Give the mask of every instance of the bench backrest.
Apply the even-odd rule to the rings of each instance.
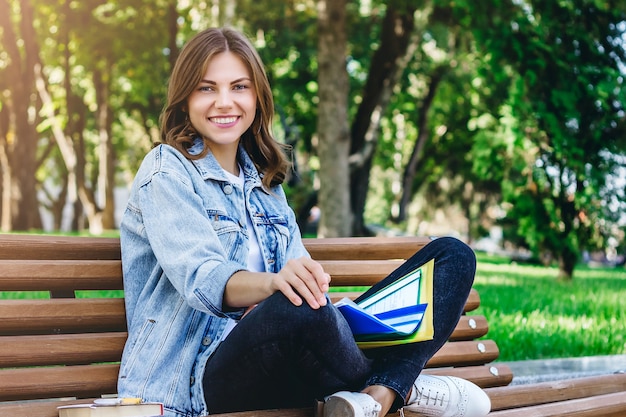
[[[0,415],[56,417],[56,402],[21,402],[25,400],[56,399],[89,399],[115,393],[119,362],[127,334],[124,308],[119,239],[22,235],[0,235],[0,372]],[[428,238],[414,237],[382,238],[361,238],[305,239],[305,244],[314,259],[319,260],[332,277],[332,291],[341,287],[353,287],[351,295],[380,280],[428,242]],[[455,375],[471,380],[483,387],[503,386],[511,382],[512,375],[508,366],[492,363],[499,355],[496,343],[485,338],[489,327],[484,316],[470,314],[481,304],[478,293],[473,290],[465,306],[465,313],[449,341],[431,360],[424,372]],[[112,298],[83,298],[83,290],[115,290]],[[24,293],[42,291],[45,298],[24,298]],[[346,295],[331,293],[331,298],[337,299]]]

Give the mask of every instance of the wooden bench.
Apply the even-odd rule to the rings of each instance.
[[[98,238],[21,235],[0,235],[0,290],[5,296],[0,301],[0,416],[25,417],[56,417],[58,405],[89,402],[98,397],[114,395],[121,354],[127,336],[123,297],[119,240],[115,238]],[[480,304],[479,294],[473,289],[465,307],[465,312],[451,338],[427,365],[426,373],[454,375],[470,380],[486,389],[492,399],[494,416],[613,415],[626,415],[626,375],[612,375],[568,381],[508,387],[513,377],[509,366],[495,362],[499,354],[497,343],[487,338],[488,326],[485,317],[472,313]],[[368,286],[378,281],[428,242],[428,238],[363,238],[305,239],[305,244],[314,259],[318,259],[332,276],[333,291],[342,287]],[[271,410],[228,414],[229,417],[260,416],[306,417],[314,415],[312,409]],[[11,299],[12,293],[43,290],[48,298],[28,299]],[[88,290],[118,290],[119,297],[83,298]],[[588,410],[590,414],[569,414],[561,410]],[[346,294],[330,293],[336,300]],[[603,415],[600,410],[610,410]]]

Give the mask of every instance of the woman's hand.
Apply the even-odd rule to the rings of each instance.
[[[327,299],[325,293],[329,290],[330,275],[324,272],[323,267],[316,261],[307,257],[301,257],[301,258],[289,260],[283,268],[275,275],[271,282],[271,286],[272,292],[279,291],[283,293],[293,304],[297,306],[301,305],[304,299],[311,308],[316,309],[327,304]]]
[[[327,304],[326,294],[331,279],[329,274],[325,273],[321,264],[307,257],[300,258],[289,260],[286,264],[278,273],[252,272],[243,270],[237,272],[228,280],[224,293],[224,305],[231,308],[237,308],[254,306],[277,291],[282,292],[294,305],[299,306],[305,301],[311,308],[316,309]]]

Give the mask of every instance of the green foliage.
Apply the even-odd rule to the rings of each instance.
[[[528,2],[502,24],[509,27],[497,29],[500,36],[496,38],[478,30],[480,42],[491,55],[494,70],[503,63],[520,75],[512,78],[509,107],[519,129],[509,131],[522,140],[530,140],[534,146],[529,156],[524,146],[508,149],[510,160],[524,160],[524,165],[504,167],[498,157],[503,149],[496,141],[501,134],[496,126],[490,128],[493,134],[483,134],[482,138],[487,145],[496,144],[496,154],[487,156],[483,149],[473,168],[483,178],[489,175],[485,169],[490,163],[505,172],[501,180],[505,200],[511,207],[507,214],[507,222],[515,228],[515,232],[537,255],[548,252],[560,260],[561,275],[570,278],[580,250],[605,244],[612,232],[605,221],[621,221],[600,202],[607,198],[624,203],[623,190],[614,188],[608,178],[616,173],[617,162],[613,153],[623,153],[619,138],[622,132],[624,93],[617,87],[625,82],[618,68],[625,62],[625,53],[616,30],[626,18],[626,8],[613,7],[606,2],[564,1],[559,3]]]
[[[510,242],[533,250],[537,256],[549,254],[571,265],[582,249],[623,245],[624,186],[614,186],[611,178],[623,176],[626,135],[624,119],[624,41],[626,5],[608,0],[565,0],[556,2],[499,0],[447,2],[443,1],[377,0],[348,4],[348,55],[346,63],[350,78],[349,117],[354,118],[361,103],[373,54],[382,43],[382,22],[389,7],[401,11],[417,7],[411,53],[387,107],[380,109],[382,118],[370,177],[365,219],[388,227],[402,197],[402,175],[421,134],[426,138],[415,174],[407,186],[413,205],[410,219],[394,226],[412,233],[446,207],[459,207],[470,227],[458,232],[476,239],[500,221]],[[112,142],[116,151],[117,182],[128,184],[143,156],[157,138],[158,115],[163,105],[170,66],[180,46],[196,32],[210,25],[230,24],[249,34],[266,64],[275,97],[277,118],[274,127],[278,139],[294,146],[298,175],[289,185],[289,195],[296,208],[304,207],[317,186],[319,159],[316,154],[317,94],[317,15],[316,2],[257,0],[207,2],[194,0],[183,2],[136,0],[57,2],[33,0],[37,42],[56,116],[54,120],[38,116],[40,165],[36,178],[62,187],[68,176],[50,128],[58,120],[84,157],[86,181],[97,194],[99,162],[97,113],[100,81],[111,89],[105,101],[110,110]],[[7,111],[6,80],[0,79],[0,115]],[[21,2],[11,2],[12,21],[18,22]],[[0,77],[6,66],[5,46],[0,45]],[[507,216],[489,214],[494,206]],[[433,103],[424,104],[432,87]],[[43,114],[34,108],[30,117]]]

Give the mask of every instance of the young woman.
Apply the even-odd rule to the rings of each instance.
[[[164,403],[167,416],[188,417],[232,411],[311,406],[316,399],[325,400],[324,416],[378,417],[402,407],[436,416],[480,417],[491,408],[487,395],[473,384],[458,378],[419,376],[426,362],[445,342],[457,323],[473,281],[476,260],[472,251],[457,239],[443,238],[434,240],[379,285],[398,279],[404,272],[434,258],[434,337],[431,341],[360,351],[345,320],[326,297],[331,277],[308,255],[281,186],[289,166],[280,146],[272,137],[273,98],[261,60],[248,39],[234,29],[211,29],[198,33],[181,51],[169,81],[167,103],[161,118],[161,142],[146,157],[138,171],[121,226],[121,237],[128,333],[119,376],[119,395]]]

